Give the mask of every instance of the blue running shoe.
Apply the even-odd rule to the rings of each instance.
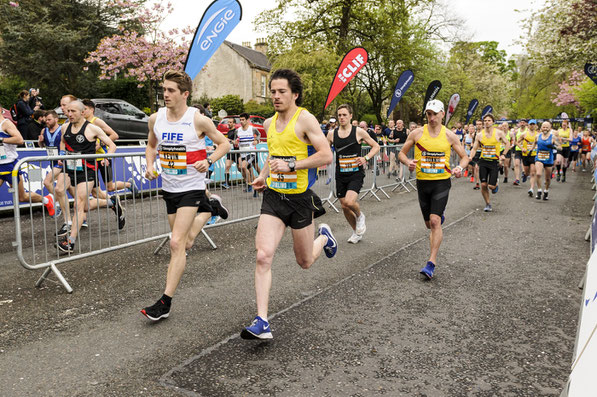
[[[215,224],[220,218],[220,217],[216,215],[217,216],[211,216],[211,217],[206,224],[209,225]]]
[[[84,220],[81,225],[82,229],[84,226],[84,228],[88,228],[88,224],[87,220]]]
[[[429,261],[428,261],[425,267],[423,267],[420,271],[420,273],[427,277],[428,280],[431,280],[433,276],[435,268],[435,264],[433,262]]]
[[[522,181],[524,184],[527,180],[527,175],[523,173],[522,177]]]
[[[337,242],[333,235],[330,226],[322,222],[319,227],[319,235],[324,235],[329,239],[323,249],[327,257],[330,258],[334,257],[337,251]]]
[[[273,339],[269,323],[257,315],[249,327],[245,327],[241,332],[241,339]]]
[[[443,225],[445,221],[445,216],[443,213],[441,216],[441,225]]]
[[[496,194],[498,191],[499,187],[497,184],[496,186],[493,190],[492,188],[492,194]]]

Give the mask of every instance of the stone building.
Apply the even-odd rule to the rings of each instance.
[[[238,95],[245,103],[251,100],[261,103],[265,102],[267,95],[267,79],[272,66],[266,56],[267,45],[262,38],[255,45],[254,49],[246,42],[240,45],[226,41],[221,45],[193,81],[193,99],[198,99],[204,95],[211,98],[220,97],[226,95]]]

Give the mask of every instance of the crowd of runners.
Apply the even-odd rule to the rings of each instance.
[[[267,133],[268,157],[261,168],[251,152],[261,137],[249,124],[247,114],[241,114],[241,127],[236,130],[232,124],[227,135],[220,133],[201,107],[189,107],[187,103],[192,90],[192,81],[185,72],[167,71],[163,82],[164,106],[150,117],[146,154],[146,180],[161,178],[162,192],[171,232],[170,243],[171,254],[163,295],[153,304],[140,312],[154,322],[169,317],[174,294],[186,267],[186,254],[209,219],[215,216],[229,217],[221,198],[208,190],[208,174],[217,160],[226,158],[225,178],[221,188],[230,188],[229,172],[232,162],[237,164],[249,192],[263,197],[256,235],[256,258],[255,273],[256,317],[241,333],[243,339],[272,339],[268,310],[274,256],[286,228],[290,226],[296,263],[304,269],[310,268],[323,252],[327,258],[335,257],[339,244],[328,224],[322,223],[315,228],[314,220],[325,213],[321,200],[311,188],[318,177],[318,168],[331,165],[328,175],[335,179],[335,192],[351,232],[348,243],[357,244],[366,232],[366,219],[358,200],[367,169],[375,159],[386,157],[388,177],[407,170],[415,175],[418,198],[424,222],[430,233],[429,257],[420,272],[427,280],[433,277],[443,236],[442,231],[452,178],[468,177],[475,190],[480,190],[487,212],[492,212],[491,195],[498,193],[500,184],[522,185],[528,182],[528,196],[548,201],[551,180],[565,184],[568,171],[587,170],[590,164],[590,152],[595,143],[589,131],[571,127],[567,119],[555,128],[549,121],[520,120],[517,125],[497,124],[494,115],[487,114],[469,126],[458,123],[451,130],[444,125],[444,103],[433,99],[425,105],[426,124],[406,129],[402,121],[390,121],[387,129],[377,125],[372,132],[364,122],[356,123],[350,105],[340,105],[324,132],[316,118],[302,106],[303,86],[300,76],[292,70],[280,69],[272,73],[269,84],[275,115],[263,123]],[[56,112],[46,112],[46,125],[38,141],[50,155],[59,155],[63,158],[52,163],[43,185],[51,193],[45,196],[25,192],[21,176],[18,188],[20,201],[42,202],[50,216],[63,216],[64,222],[56,234],[61,238],[56,247],[64,252],[73,251],[81,227],[85,226],[87,213],[97,207],[109,207],[115,212],[119,230],[125,227],[126,217],[117,192],[127,189],[135,196],[140,193],[133,180],[116,181],[108,158],[87,161],[75,155],[115,152],[118,135],[103,121],[94,116],[94,102],[65,95],[59,103],[68,120],[60,126]],[[24,141],[16,127],[0,116],[0,183],[12,183],[12,170],[17,161],[16,146]],[[67,190],[74,199],[74,212],[70,212]],[[381,146],[377,143],[402,144],[401,148]],[[246,149],[248,153],[230,153],[231,148]],[[107,191],[100,189],[99,178],[103,179]]]

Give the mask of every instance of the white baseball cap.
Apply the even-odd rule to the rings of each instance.
[[[426,106],[425,111],[430,110],[436,113],[443,112],[444,112],[444,104],[440,101],[436,99],[429,101]]]
[[[338,121],[336,119],[332,117],[332,118],[329,119],[329,121],[330,123]]]

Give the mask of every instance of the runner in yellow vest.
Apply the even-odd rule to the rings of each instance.
[[[528,191],[529,197],[533,197],[535,184],[535,161],[536,151],[532,149],[538,134],[537,127],[537,121],[533,119],[529,121],[529,129],[520,135],[516,142],[521,148],[522,156],[522,160],[525,177],[523,179],[524,183],[529,176],[531,185]]]
[[[479,148],[481,149],[481,155],[478,163],[479,167],[479,176],[481,183],[481,193],[486,205],[484,209],[485,212],[492,212],[492,207],[490,201],[489,188],[493,194],[498,192],[498,162],[505,159],[504,154],[500,154],[500,144],[503,144],[505,151],[509,150],[510,145],[503,131],[494,127],[495,120],[493,114],[488,114],[484,116],[483,121],[485,128],[476,137],[472,152]]]
[[[399,154],[399,161],[408,166],[410,171],[416,170],[416,178],[418,198],[425,224],[430,231],[430,255],[426,265],[419,272],[429,279],[433,278],[438,252],[443,238],[442,225],[451,183],[450,179],[452,175],[458,178],[462,177],[463,169],[469,164],[469,159],[457,135],[443,126],[442,121],[445,114],[443,102],[436,100],[432,100],[427,103],[425,110],[428,124],[411,132]],[[452,148],[460,157],[460,164],[450,170],[450,158]],[[414,159],[408,159],[407,154],[414,145]]]
[[[572,135],[572,131],[569,125],[569,119],[564,119],[561,124],[561,128],[557,131],[557,135],[561,141],[561,151],[558,148],[555,162],[556,170],[557,170],[556,181],[566,182],[566,172],[569,165],[569,160],[571,151],[570,148],[570,143],[569,139]]]
[[[302,104],[303,86],[300,76],[294,70],[280,69],[272,73],[269,85],[273,105],[276,112],[274,116],[264,122],[264,127],[267,131],[269,156],[259,175],[252,184],[257,191],[264,191],[261,211],[256,234],[256,252],[255,285],[257,314],[252,323],[241,331],[241,339],[273,339],[267,316],[268,316],[269,295],[272,282],[272,265],[275,252],[288,226],[292,229],[294,253],[297,263],[304,269],[308,269],[318,258],[323,250],[328,258],[334,257],[337,249],[337,243],[328,224],[319,224],[318,235],[314,240],[314,228],[313,219],[325,213],[320,199],[310,188],[315,181],[318,167],[331,164],[333,157],[330,146],[316,118],[304,108],[298,107]]]
[[[528,129],[527,124],[527,120],[521,119],[519,122],[518,127],[515,131],[515,134],[513,138],[516,144],[514,150],[514,157],[515,155],[514,166],[515,180],[513,183],[514,186],[519,186],[521,178],[522,158],[522,148],[518,145],[518,141],[521,135],[525,133]],[[524,180],[526,181],[527,176],[525,174]]]

